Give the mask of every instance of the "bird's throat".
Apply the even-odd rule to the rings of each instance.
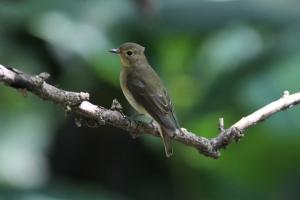
[[[120,61],[121,60],[122,67],[124,67],[129,68],[130,64],[128,60],[127,59],[122,57],[123,56],[119,56],[121,57]]]

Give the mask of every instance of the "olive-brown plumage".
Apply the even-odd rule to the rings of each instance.
[[[111,52],[120,54],[122,66],[120,74],[120,80],[121,88],[126,98],[133,107],[139,112],[152,117],[159,127],[161,136],[163,140],[167,157],[172,156],[172,151],[171,140],[179,129],[179,125],[177,121],[169,95],[162,82],[154,70],[149,64],[144,54],[144,49],[146,49],[137,43],[123,43],[118,49],[112,49]]]

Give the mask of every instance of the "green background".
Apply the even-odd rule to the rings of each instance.
[[[219,117],[224,117],[227,126],[265,105],[281,97],[284,91],[299,92],[300,82],[300,2],[295,0],[207,0],[203,1],[189,0],[145,0],[141,1],[111,0],[104,1],[98,0],[3,0],[0,4],[0,63],[33,74],[45,71],[51,74],[50,83],[66,90],[90,92],[92,103],[109,108],[113,98],[118,98],[128,116],[135,113],[123,97],[119,84],[120,61],[117,56],[110,54],[108,50],[128,41],[137,42],[146,47],[146,54],[151,64],[162,78],[171,95],[177,115],[182,126],[202,136],[211,137],[217,135],[217,122]],[[150,136],[144,136],[134,140],[125,132],[107,125],[96,129],[76,127],[73,117],[67,115],[61,107],[42,100],[31,94],[25,97],[15,90],[0,84],[0,199],[26,200],[137,199],[274,199],[300,199],[300,109],[296,107],[278,114],[248,130],[239,144],[233,144],[222,152],[222,157],[217,160],[205,157],[190,147],[174,142],[174,155],[169,159],[165,158],[161,140]]]

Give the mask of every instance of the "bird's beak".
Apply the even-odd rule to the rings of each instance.
[[[115,48],[108,51],[112,53],[119,54],[120,53],[120,49],[119,48]]]

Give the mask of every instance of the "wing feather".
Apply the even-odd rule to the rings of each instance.
[[[137,73],[133,72],[129,76],[127,80],[127,86],[130,91],[132,95],[139,104],[145,108],[145,109],[158,123],[166,128],[174,130],[178,128],[179,126],[177,122],[171,101],[169,96],[165,88],[159,78],[154,73],[154,78],[150,79],[146,77],[142,77],[137,75]]]

